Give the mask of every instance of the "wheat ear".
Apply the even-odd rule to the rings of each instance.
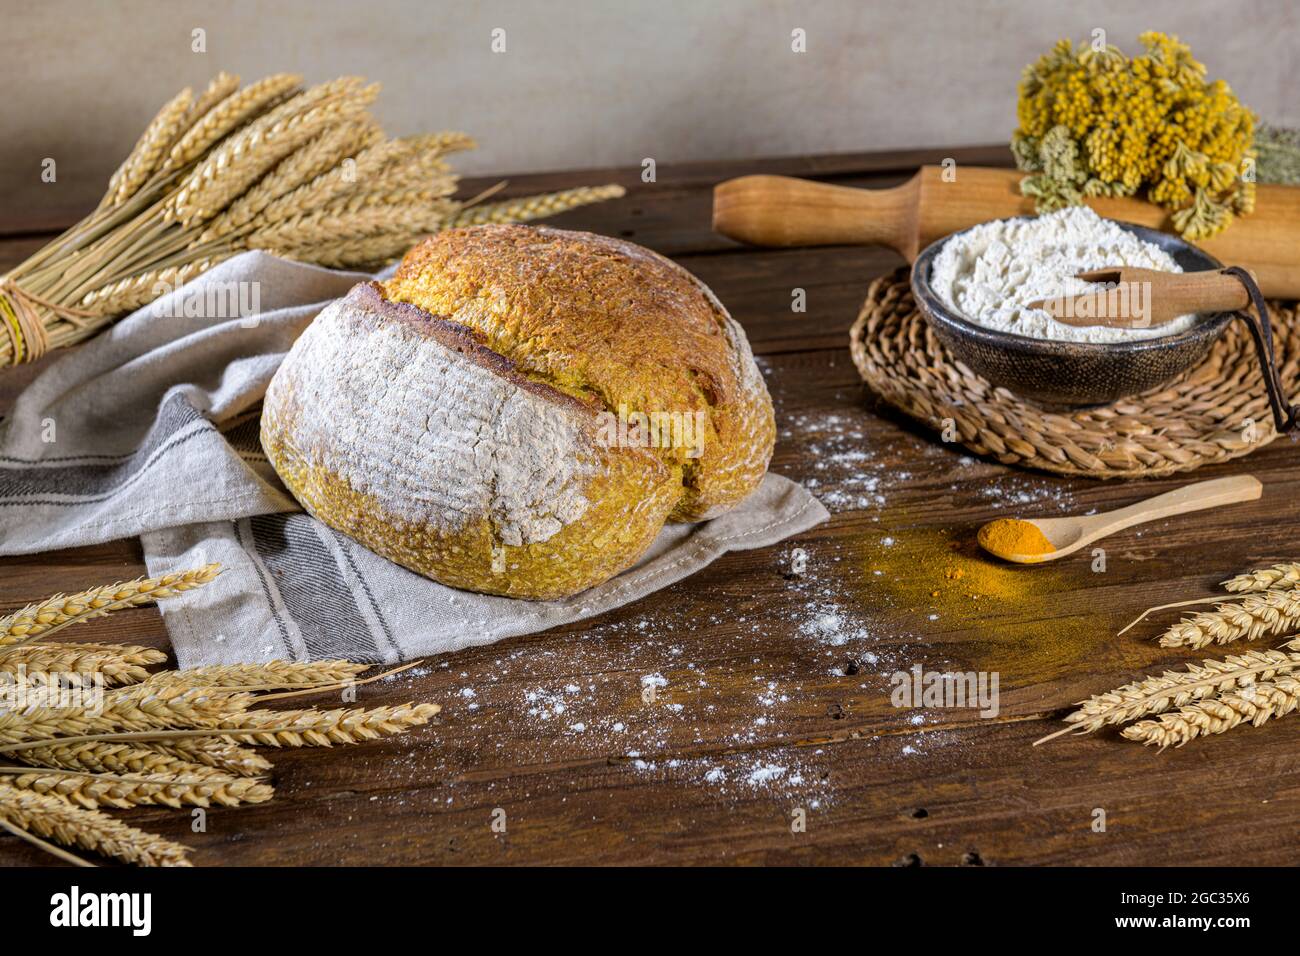
[[[146,665],[162,663],[167,659],[167,654],[154,649],[131,645],[60,645],[30,644],[10,649],[0,656],[0,673],[35,675],[52,674],[102,675],[106,684],[130,684],[148,679],[150,675]]]
[[[264,775],[272,769],[270,762],[256,751],[227,739],[212,737],[193,737],[195,738],[143,742],[139,745],[142,749],[154,751],[165,756],[210,767],[236,775],[252,777]],[[93,741],[84,746],[97,746]]]
[[[14,755],[24,762],[40,767],[96,773],[138,775],[182,774],[203,778],[205,774],[232,775],[244,777],[261,776],[270,769],[269,762],[261,762],[254,772],[241,772],[226,768],[215,767],[160,751],[149,745],[98,742],[66,744],[54,739],[43,745],[18,751]]]
[[[0,744],[13,745],[63,737],[74,737],[100,733],[214,727],[234,718],[247,708],[252,699],[252,694],[212,693],[208,688],[162,687],[154,688],[147,685],[136,685],[104,694],[103,706],[96,710],[86,708],[30,706],[20,711],[0,711]]]
[[[299,87],[303,77],[295,74],[275,74],[251,84],[243,90],[231,91],[198,117],[172,149],[162,169],[163,173],[182,169],[199,159],[213,146],[246,122]]]
[[[260,664],[213,665],[178,671],[164,671],[154,675],[146,682],[151,686],[173,686],[191,688],[203,687],[228,689],[235,688],[252,690],[311,687],[351,681],[371,665],[341,660],[322,660],[308,662],[276,661]]]
[[[243,777],[230,776],[204,767],[202,773],[173,775],[167,774],[120,778],[98,776],[81,772],[34,771],[24,772],[0,768],[13,787],[34,792],[57,794],[80,806],[92,809],[103,806],[121,809],[144,805],[159,805],[178,808],[184,805],[207,807],[214,805],[228,807],[266,802],[274,796],[274,790],[270,785]]]
[[[243,129],[224,140],[197,166],[169,201],[168,216],[188,226],[210,219],[226,208],[250,186],[293,151],[336,123],[358,118],[378,94],[378,85],[364,87],[358,78],[347,77],[314,87],[260,116]]]
[[[384,233],[357,239],[339,240],[324,245],[280,252],[283,257],[312,263],[329,268],[346,269],[383,264],[399,258],[409,249],[427,235],[427,231]]]
[[[1199,736],[1222,733],[1246,722],[1258,726],[1270,719],[1292,713],[1300,702],[1300,679],[1287,674],[1269,682],[1263,682],[1182,707],[1178,711],[1162,714],[1153,720],[1145,720],[1127,727],[1121,732],[1123,737],[1162,749],[1172,745],[1180,746]]]
[[[470,207],[465,209],[447,223],[446,228],[452,228],[494,223],[522,222],[555,214],[590,204],[624,196],[626,191],[622,186],[614,185],[584,187]]]
[[[421,234],[438,230],[446,221],[449,209],[444,206],[421,208],[380,206],[364,208],[355,212],[315,212],[262,227],[245,240],[249,248],[270,250],[280,254],[302,250],[310,258],[315,245],[331,242],[341,235],[355,238],[396,233]]]
[[[209,83],[202,94],[186,114],[177,142],[191,129],[201,122],[217,104],[223,101],[238,89],[240,80],[238,75],[220,71]]]
[[[372,182],[390,159],[404,155],[409,148],[402,140],[389,140],[368,145],[356,152],[350,164],[340,164],[303,183],[291,192],[280,196],[266,207],[260,225],[269,225],[299,216],[307,211],[325,209],[332,200],[357,188],[357,184]]]
[[[379,178],[383,188],[390,190],[413,189],[422,189],[435,185],[442,191],[448,182],[455,184],[459,177],[453,173],[448,162],[430,155],[416,154],[381,171]]]
[[[1228,592],[1258,592],[1278,588],[1293,588],[1300,584],[1300,563],[1279,563],[1268,568],[1255,570],[1237,575],[1221,584]]]
[[[187,847],[127,825],[100,811],[80,808],[61,796],[20,789],[0,781],[0,818],[15,827],[66,846],[78,847],[129,863],[148,866],[188,866]]]
[[[87,293],[80,302],[80,307],[102,314],[116,314],[134,311],[160,298],[160,294],[168,294],[229,257],[232,253],[216,255],[187,263],[183,265],[152,270],[123,279],[108,286]]]
[[[357,742],[405,732],[413,727],[424,724],[442,709],[436,704],[405,704],[370,708],[322,710],[251,710],[222,721],[219,726],[223,734],[240,739],[249,738],[261,745],[277,747],[327,746]]]
[[[339,167],[342,162],[382,140],[382,133],[377,124],[366,116],[328,128],[313,140],[291,154],[237,200],[204,231],[197,241],[206,242],[228,235],[261,215],[270,216],[268,210],[284,204],[292,208],[293,198],[320,177]]]
[[[415,206],[430,208],[439,207],[446,217],[458,212],[458,208],[445,200],[456,189],[454,177],[445,177],[443,181],[420,187],[411,187],[392,189],[383,184],[366,189],[355,189],[323,206],[321,211],[330,214],[354,213],[369,208]]]
[[[120,205],[136,193],[139,189],[162,164],[166,153],[182,130],[186,114],[194,104],[193,91],[187,87],[165,104],[146,128],[127,158],[111,177],[101,207]]]
[[[1243,638],[1254,639],[1265,636],[1281,634],[1300,625],[1300,591],[1272,589],[1262,592],[1248,594],[1237,602],[1218,604],[1213,611],[1200,612],[1170,627],[1159,639],[1160,645],[1166,647],[1185,646],[1199,649],[1213,643],[1224,644]]]
[[[144,578],[91,589],[71,596],[59,595],[24,608],[0,620],[0,654],[4,654],[9,646],[16,646],[50,634],[69,625],[105,615],[116,610],[148,604],[201,586],[213,580],[219,572],[220,565],[213,563],[200,568],[168,574],[157,578]]]
[[[477,141],[469,134],[458,131],[443,131],[437,133],[417,135],[399,138],[401,142],[407,143],[410,147],[409,157],[417,157],[426,160],[434,160],[453,153],[477,148]],[[393,168],[408,161],[404,160],[399,163],[395,163]]]
[[[1119,687],[1081,702],[1080,709],[1063,718],[1068,726],[1036,741],[1035,746],[1068,733],[1089,733],[1109,725],[1124,723],[1161,712],[1229,690],[1240,685],[1270,678],[1300,668],[1300,653],[1270,650],[1228,656],[1223,660],[1206,660],[1201,664],[1191,664],[1184,670],[1170,671]],[[1287,647],[1300,646],[1300,642],[1290,642]]]

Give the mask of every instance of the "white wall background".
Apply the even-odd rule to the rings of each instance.
[[[77,208],[94,202],[105,180],[161,103],[186,84],[199,88],[221,68],[252,79],[273,71],[297,71],[316,81],[351,72],[384,82],[376,112],[391,134],[459,127],[477,136],[482,148],[458,162],[465,172],[494,173],[633,164],[650,155],[663,164],[682,161],[1005,141],[1014,126],[1015,85],[1022,67],[1063,36],[1083,41],[1098,26],[1126,52],[1137,52],[1136,34],[1151,28],[1176,33],[1259,114],[1275,122],[1300,126],[1300,6],[1289,0],[1145,0],[1019,0],[886,2],[754,0],[282,0],[275,2],[191,0],[0,0],[3,51],[0,56],[0,209],[18,217],[36,208]],[[50,155],[59,162],[58,192],[39,183],[40,160]],[[790,52],[791,29],[807,30],[807,53]],[[491,30],[506,29],[507,53],[491,53]],[[191,52],[191,30],[206,29],[207,53]]]

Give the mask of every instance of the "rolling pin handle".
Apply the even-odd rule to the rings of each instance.
[[[713,229],[724,236],[757,246],[788,247],[851,244],[883,245],[896,249],[910,258],[915,255],[915,224],[920,185],[919,175],[901,186],[883,189],[861,189],[781,176],[750,175],[718,183],[713,192]]]

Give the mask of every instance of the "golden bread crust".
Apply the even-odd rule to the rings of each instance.
[[[482,334],[486,344],[528,375],[573,395],[595,398],[610,414],[702,413],[702,455],[692,447],[655,448],[664,459],[683,468],[683,493],[671,520],[697,520],[725,511],[751,493],[765,473],[774,446],[775,428],[771,403],[742,331],[706,286],[673,262],[633,243],[598,235],[540,227],[495,225],[445,231],[430,237],[409,252],[386,289],[391,300],[412,303]]]
[[[697,520],[729,508],[758,486],[775,439],[771,404],[742,332],[706,287],[672,262],[631,244],[588,234],[545,229],[491,226],[444,232],[414,248],[388,284],[363,283],[321,313],[290,351],[268,389],[262,420],[262,445],[280,477],[309,512],[387,558],[450,586],[523,598],[552,599],[571,595],[613,577],[639,559],[668,520]],[[621,412],[698,414],[703,442],[700,456],[687,446],[647,447],[636,441],[610,443],[606,425]]]

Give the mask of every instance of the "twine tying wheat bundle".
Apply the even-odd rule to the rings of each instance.
[[[386,139],[368,110],[380,87],[352,76],[302,89],[300,76],[280,73],[240,88],[238,77],[221,72],[197,98],[188,87],[164,105],[110,181],[100,204],[91,214],[0,279],[0,367],[36,360],[48,351],[82,341],[119,316],[149,303],[161,288],[175,288],[234,255],[252,249],[335,268],[374,267],[399,257],[423,236],[445,228],[489,222],[523,222],[624,195],[620,186],[587,187],[479,205],[492,191],[465,202],[452,198],[459,182],[446,157],[477,145],[467,134],[451,132]]]
[[[0,679],[26,681],[72,675],[74,688],[90,687],[95,701],[39,700],[8,707],[9,697],[0,694],[0,828],[72,864],[91,865],[56,843],[141,865],[189,866],[188,847],[123,823],[100,809],[145,806],[235,806],[265,802],[274,796],[268,760],[252,748],[349,745],[404,732],[425,723],[441,709],[432,703],[359,708],[277,710],[261,706],[267,702],[356,687],[412,666],[408,665],[360,680],[368,665],[339,660],[206,666],[182,671],[148,671],[167,656],[150,648],[111,644],[51,644],[46,640],[60,629],[125,608],[135,607],[202,587],[216,577],[218,566],[211,566],[96,588],[70,596],[58,595],[0,618]]]

